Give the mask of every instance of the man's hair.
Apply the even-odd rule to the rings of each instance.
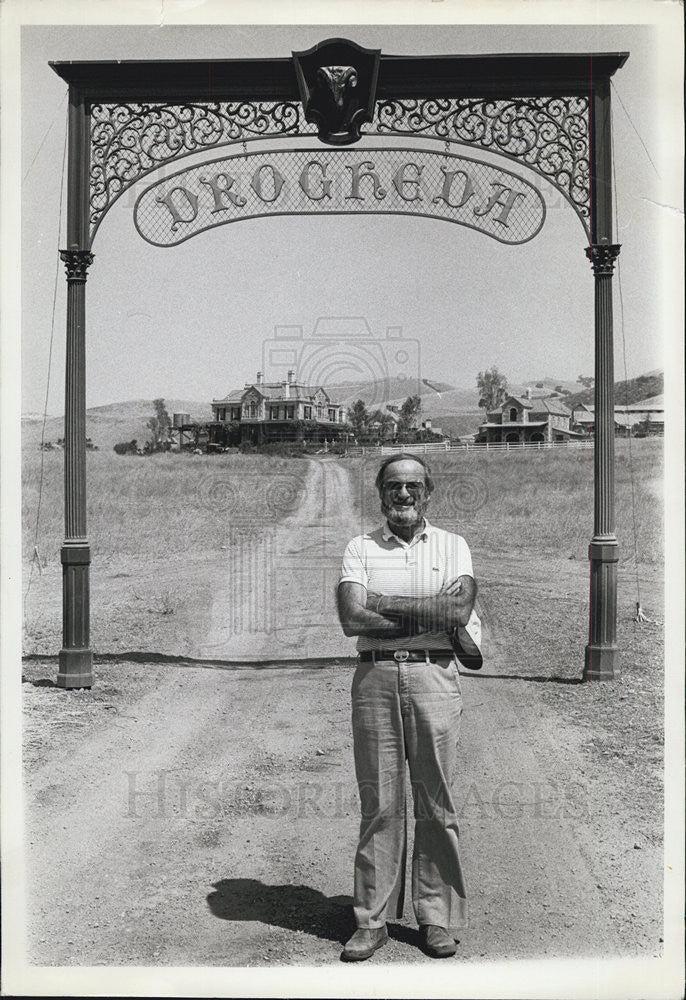
[[[429,493],[433,492],[434,485],[430,469],[425,460],[414,454],[401,452],[388,457],[382,463],[377,473],[375,481],[376,488],[380,493],[384,477],[385,470],[391,465],[397,462],[405,460],[410,460],[416,462],[423,468],[427,490]]]

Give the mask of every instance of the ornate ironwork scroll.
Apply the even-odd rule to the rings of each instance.
[[[122,192],[142,176],[168,162],[204,149],[255,137],[306,134],[316,130],[303,121],[301,108],[298,102],[251,102],[247,101],[204,104],[94,104],[91,108],[90,226],[92,236],[105,213]]]
[[[589,99],[584,96],[521,98],[505,100],[467,99],[402,99],[379,101],[366,135],[397,135],[433,138],[487,150],[525,164],[553,184],[573,206],[588,233],[590,216],[590,168]],[[300,102],[243,102],[203,104],[96,104],[91,107],[90,226],[91,238],[107,210],[127,188],[147,173],[163,165],[199,151],[259,137],[284,137],[312,135],[318,128],[305,120]]]
[[[546,178],[563,193],[573,206],[588,232],[590,215],[590,148],[589,99],[584,96],[520,98],[506,100],[464,99],[387,100],[378,102],[371,130],[380,134],[430,136],[486,149],[524,163]]]

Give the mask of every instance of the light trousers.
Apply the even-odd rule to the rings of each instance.
[[[407,849],[406,766],[408,762],[414,803],[415,832],[412,865],[412,901],[417,922],[456,929],[466,924],[466,890],[459,858],[459,831],[452,790],[457,768],[457,748],[462,702],[458,669],[454,660],[441,658],[437,663],[387,660],[358,664],[352,682],[352,722],[355,764],[361,807],[360,839],[355,858],[354,889],[354,910],[357,927],[379,927],[403,916]]]

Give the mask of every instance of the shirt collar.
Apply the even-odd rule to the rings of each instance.
[[[405,546],[417,543],[420,540],[427,540],[431,531],[433,531],[433,527],[425,516],[423,529],[419,534],[415,535],[410,543],[406,542],[393,532],[389,526],[388,521],[384,521],[382,532],[382,537],[384,541],[394,540],[401,545]]]

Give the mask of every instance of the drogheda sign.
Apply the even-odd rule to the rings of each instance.
[[[193,236],[220,225],[265,216],[321,214],[400,214],[430,217],[475,229],[506,244],[521,244],[536,237],[545,220],[545,205],[539,190],[516,174],[486,162],[445,152],[390,148],[324,150],[320,148],[242,153],[187,168],[148,187],[135,202],[134,221],[141,236],[151,244],[164,247],[178,245]]]

